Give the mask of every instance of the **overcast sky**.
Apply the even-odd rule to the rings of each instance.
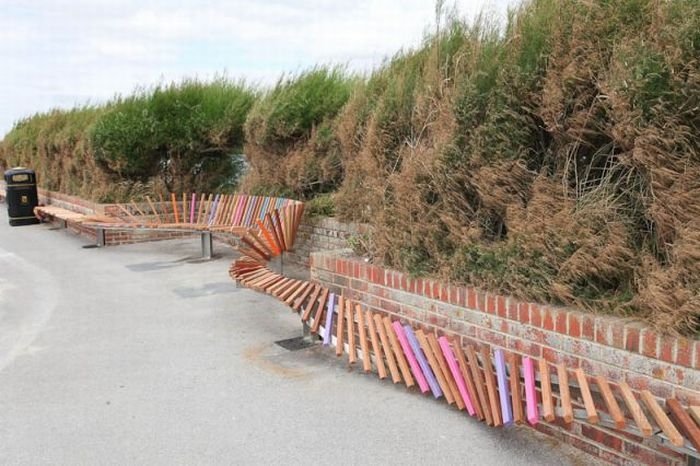
[[[425,31],[434,27],[434,0],[97,0],[0,0],[0,138],[18,118],[56,107],[66,108],[89,102],[101,102],[119,93],[128,93],[136,88],[188,77],[208,78],[223,73],[232,78],[243,77],[262,84],[273,83],[283,72],[297,72],[318,63],[341,63],[354,70],[369,70],[401,48],[419,45]],[[456,5],[461,15],[471,17],[483,9],[502,16],[513,0],[457,0]]]

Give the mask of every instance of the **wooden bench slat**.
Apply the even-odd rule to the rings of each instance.
[[[490,347],[484,344],[481,348],[482,364],[487,393],[489,400],[489,404],[494,426],[502,426],[502,420],[500,410],[500,403],[497,392],[491,357]]]
[[[336,354],[339,358],[344,352],[344,328],[346,319],[345,314],[345,301],[342,295],[338,297],[338,314],[336,328],[337,333],[336,336]]]
[[[543,408],[542,413],[544,419],[548,422],[552,422],[555,418],[550,375],[549,366],[545,358],[540,358],[539,362],[540,382]]]
[[[634,396],[630,388],[626,382],[620,381],[618,385],[626,405],[630,413],[641,433],[643,437],[650,437],[653,433],[651,425],[642,410]]]
[[[419,344],[430,366],[440,388],[448,404],[454,404],[455,401],[450,388],[446,380],[439,363],[432,349],[424,332],[420,329],[416,329],[415,334]]]
[[[467,345],[466,352],[473,382],[475,386],[476,392],[483,417],[488,425],[493,425],[494,423],[490,408],[489,401],[485,392],[484,391],[484,383],[479,366],[477,357],[474,349],[471,345]]]
[[[647,390],[641,390],[640,395],[642,400],[655,420],[657,424],[668,438],[673,445],[678,446],[683,446],[684,442],[683,438],[680,433],[657,402],[651,392]]]
[[[395,384],[401,382],[402,380],[394,355],[394,349],[392,348],[390,339],[385,325],[384,320],[380,314],[375,314],[374,319],[384,351],[389,368],[393,383]]]
[[[383,355],[383,350],[381,346],[381,342],[377,333],[373,312],[368,310],[366,317],[371,342],[378,374],[380,379],[385,379],[387,376],[386,368],[384,364]]]
[[[562,417],[566,423],[571,423],[573,420],[573,408],[571,402],[570,388],[569,386],[567,369],[563,363],[559,363],[557,366],[557,373],[560,397],[562,408]]]
[[[351,301],[345,298],[346,304],[345,312],[346,318],[346,326],[348,346],[348,358],[349,364],[353,364],[357,362],[357,353],[355,343],[355,330],[353,306]]]
[[[371,372],[372,368],[371,363],[369,347],[369,342],[367,338],[367,333],[365,324],[364,320],[364,316],[363,312],[359,303],[357,303],[355,307],[357,315],[358,329],[359,333],[360,347],[362,351],[362,356],[363,368],[366,373]]]
[[[601,375],[596,376],[596,380],[607,407],[609,413],[615,422],[616,428],[620,429],[624,429],[626,422],[623,414],[606,378]]]
[[[520,356],[510,351],[508,360],[509,368],[509,378],[513,412],[513,418],[515,423],[519,424],[523,423],[525,419],[522,402],[519,362]]]
[[[420,331],[424,334],[437,363],[439,365],[445,381],[448,387],[455,404],[457,404],[458,409],[463,410],[465,406],[458,391],[455,380],[450,376],[449,368],[440,348],[438,340],[434,333],[430,332],[427,333]]]
[[[673,398],[666,401],[666,405],[670,412],[670,417],[683,434],[690,442],[694,446],[696,450],[700,452],[700,428],[676,399]]]

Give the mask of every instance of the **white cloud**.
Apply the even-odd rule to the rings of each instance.
[[[260,2],[242,0],[5,0],[0,11],[0,61],[4,70],[0,73],[0,135],[8,131],[15,120],[39,111],[108,99],[117,93],[127,93],[137,87],[194,76],[205,79],[225,71],[232,77],[244,76],[256,82],[271,83],[282,73],[298,71],[319,62],[347,64],[351,69],[368,70],[401,48],[417,46],[434,19],[434,2],[430,0],[279,0]],[[516,0],[458,0],[458,8],[462,14],[473,15],[486,5],[501,12]]]

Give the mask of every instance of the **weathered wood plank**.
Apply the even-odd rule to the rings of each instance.
[[[631,415],[638,427],[643,437],[650,437],[653,431],[651,425],[647,419],[640,406],[634,396],[630,388],[626,382],[622,381],[618,384],[626,405]]]
[[[584,407],[587,413],[588,422],[596,425],[599,421],[599,416],[595,407],[586,376],[582,368],[577,368],[575,372],[584,404]]]
[[[667,399],[666,405],[670,412],[670,417],[683,434],[698,451],[700,451],[700,428],[693,420],[688,413],[676,399]]]
[[[600,376],[596,376],[596,381],[607,407],[609,413],[615,422],[616,428],[620,429],[624,429],[626,422],[623,414],[607,380],[604,376],[598,375]]]
[[[660,406],[651,392],[647,390],[641,390],[640,396],[657,424],[668,438],[673,445],[678,446],[683,446],[684,442],[683,437],[669,418]]]
[[[550,422],[555,419],[554,408],[554,404],[552,395],[551,380],[549,366],[545,358],[540,358],[539,363],[540,381],[542,401],[543,406],[542,415],[546,422]]]

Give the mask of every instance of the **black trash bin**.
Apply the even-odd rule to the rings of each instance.
[[[36,179],[36,175],[33,170],[21,167],[17,167],[6,171],[4,177],[6,184],[6,201],[8,208],[9,224],[12,226],[26,225],[40,223],[34,213],[34,209],[38,204],[38,197]]]

